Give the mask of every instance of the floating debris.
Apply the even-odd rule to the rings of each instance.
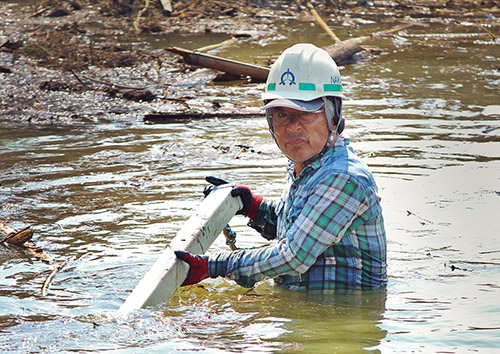
[[[42,249],[36,246],[34,242],[30,240],[32,239],[34,232],[30,226],[27,227],[22,230],[18,231],[13,228],[6,223],[0,219],[0,231],[6,235],[0,241],[5,244],[15,246],[25,250],[32,255],[38,259],[46,263],[53,263],[53,258],[49,255]]]

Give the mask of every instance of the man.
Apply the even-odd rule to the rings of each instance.
[[[232,195],[241,197],[244,206],[238,213],[250,218],[249,224],[269,240],[276,239],[276,243],[257,249],[236,251],[206,256],[195,256],[179,250],[176,255],[190,265],[190,271],[183,285],[191,285],[209,277],[224,276],[245,287],[252,287],[257,282],[266,278],[274,278],[276,284],[293,288],[312,290],[363,289],[383,286],[386,282],[386,240],[381,207],[376,185],[371,173],[348,145],[348,141],[340,135],[344,127],[342,115],[342,85],[338,68],[327,52],[310,44],[296,44],[282,53],[270,70],[263,99],[270,131],[279,148],[290,160],[288,167],[288,183],[279,202],[267,200],[252,193],[248,187],[238,186],[232,190]]]

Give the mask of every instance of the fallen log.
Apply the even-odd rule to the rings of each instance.
[[[164,48],[173,53],[181,55],[186,63],[216,70],[226,73],[230,78],[245,77],[250,77],[255,81],[263,82],[267,80],[270,68],[258,65],[241,62],[212,55],[201,53],[197,50],[193,51],[177,47]],[[418,23],[405,24],[394,28],[373,33],[369,35],[363,36],[342,41],[336,36],[310,4],[307,4],[315,18],[336,43],[329,46],[323,47],[339,66],[347,65],[371,58],[374,54],[380,54],[380,49],[361,47],[359,43],[369,38],[385,35],[414,25]]]
[[[337,65],[345,65],[350,64],[356,62],[357,58],[352,56],[358,53],[368,50],[358,45],[357,41],[354,39],[350,39],[343,42],[330,28],[317,12],[311,3],[307,3],[306,5],[309,9],[310,12],[316,21],[334,41],[334,44],[323,48],[327,51],[332,58],[333,58]]]
[[[144,123],[149,124],[160,124],[182,122],[194,120],[206,119],[211,118],[239,118],[256,117],[260,117],[265,116],[265,113],[256,112],[242,113],[228,113],[206,112],[175,112],[171,113],[156,113],[146,114],[143,119]]]
[[[207,54],[176,47],[167,48],[165,49],[173,53],[180,54],[185,62],[192,65],[204,67],[224,72],[234,77],[251,77],[254,81],[261,82],[265,82],[269,73],[270,68],[258,65],[251,64],[228,59]],[[353,55],[361,51],[366,50],[358,45],[355,39],[349,39],[324,48],[335,61],[339,65],[346,65],[353,62]]]
[[[339,66],[355,63],[359,61],[366,60],[376,54],[380,54],[380,50],[366,47],[362,47],[358,44],[366,39],[388,34],[414,25],[416,23],[406,24],[393,28],[394,29],[385,30],[373,33],[369,35],[350,39],[342,41],[330,28],[316,11],[311,3],[305,4],[309,8],[310,12],[318,23],[334,41],[335,43],[324,48]]]
[[[336,62],[339,66],[355,63],[369,58],[374,55],[379,54],[380,50],[373,48],[359,46],[359,43],[367,39],[388,35],[392,33],[419,24],[417,23],[408,23],[391,29],[379,31],[368,35],[349,39],[333,44],[329,46],[323,47]]]
[[[359,46],[357,38],[352,38],[326,47],[323,47],[339,66],[343,66],[355,63],[369,58],[373,55],[378,54],[382,51],[374,48],[368,48]]]
[[[177,47],[171,47],[165,49],[176,54],[180,54],[185,62],[192,65],[204,67],[232,74],[238,76],[248,76],[257,81],[265,82],[269,72],[269,68],[258,65],[246,63],[197,52],[196,51],[192,51]]]
[[[251,77],[254,81],[265,82],[270,69],[267,67],[238,61],[207,54],[201,53],[197,50],[193,51],[177,47],[164,48],[173,53],[181,55],[186,63],[189,64],[217,70],[228,74],[232,77]],[[373,55],[381,52],[377,49],[361,47],[359,43],[369,38],[381,36],[399,30],[412,26],[415,23],[402,25],[392,29],[380,31],[369,35],[345,40],[341,41],[333,34],[337,38],[337,42],[324,48],[339,66],[351,64],[371,57]],[[333,33],[330,29],[329,33]]]

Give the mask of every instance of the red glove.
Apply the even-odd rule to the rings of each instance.
[[[174,251],[174,252],[178,258],[189,264],[190,268],[187,277],[184,281],[181,286],[192,285],[197,283],[209,277],[208,272],[208,256],[201,256],[193,255],[188,252],[182,251]]]
[[[235,214],[247,216],[251,219],[255,219],[259,206],[264,198],[260,196],[252,194],[251,190],[245,186],[236,186],[232,189],[231,194],[233,197],[240,196],[243,204],[243,207]]]

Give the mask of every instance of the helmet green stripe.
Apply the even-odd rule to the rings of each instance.
[[[315,91],[316,89],[316,85],[313,83],[299,83],[299,90],[306,91]]]
[[[324,84],[323,87],[324,91],[327,92],[342,92],[342,84]]]
[[[275,91],[276,89],[276,83],[269,83],[267,87],[267,90],[270,91]]]

